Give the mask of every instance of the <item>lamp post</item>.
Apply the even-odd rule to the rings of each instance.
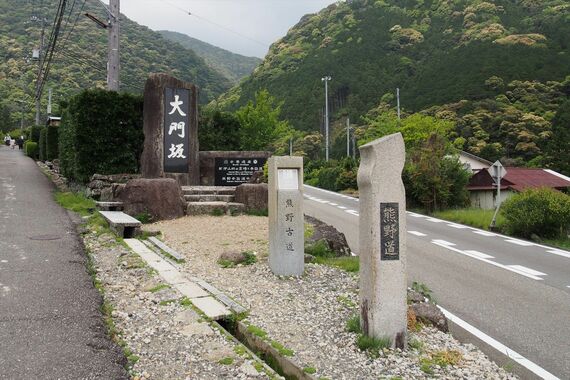
[[[325,84],[325,155],[326,161],[329,161],[329,120],[328,97],[328,81],[332,80],[331,76],[326,76],[322,78],[322,80]]]

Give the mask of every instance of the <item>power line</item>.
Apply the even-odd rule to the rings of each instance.
[[[262,46],[266,48],[270,46],[270,44],[257,40],[241,33],[226,27],[222,25],[207,19],[189,11],[182,8],[165,0],[160,1],[167,4],[190,16],[193,16],[201,20],[223,29],[234,34],[251,41]]]

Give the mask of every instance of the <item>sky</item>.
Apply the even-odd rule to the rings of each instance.
[[[290,28],[296,24],[304,14],[317,12],[321,9],[337,1],[334,0],[120,0],[121,12],[131,19],[154,30],[167,30],[179,32],[233,52],[247,56],[264,57],[271,43],[284,36]],[[108,0],[102,2],[108,4]]]

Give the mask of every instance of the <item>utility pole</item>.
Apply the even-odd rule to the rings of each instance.
[[[50,116],[51,116],[52,110],[52,88],[49,88],[48,102],[47,111],[47,115]]]
[[[325,155],[326,161],[329,161],[329,118],[328,95],[328,81],[332,80],[331,76],[326,76],[321,79],[323,80],[325,84]]]
[[[401,118],[400,103],[400,90],[401,89],[397,88],[397,114],[398,120],[399,122]]]
[[[349,117],[347,117],[346,124],[347,130],[346,128],[347,133],[346,138],[347,136],[347,146],[346,144],[347,149],[346,153],[347,157],[350,157],[350,121]]]
[[[42,79],[43,52],[44,45],[45,23],[45,19],[42,14],[39,18],[40,18],[41,26],[40,41],[39,48],[38,71],[38,76],[37,78],[36,89],[38,93],[40,85]],[[35,117],[35,125],[40,125],[41,101],[41,94],[37,95],[35,101],[36,112]]]
[[[108,34],[109,38],[108,45],[108,59],[107,82],[108,91],[119,91],[119,78],[120,66],[119,43],[119,38],[120,26],[119,22],[120,16],[120,0],[109,0],[109,13]]]

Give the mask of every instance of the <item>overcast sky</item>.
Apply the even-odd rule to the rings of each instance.
[[[154,30],[167,30],[179,32],[234,52],[248,56],[263,57],[267,52],[270,44],[281,37],[307,13],[314,13],[336,1],[333,0],[120,0],[121,12],[131,19]],[[187,15],[189,10],[193,15]],[[109,0],[104,0],[107,5]]]

